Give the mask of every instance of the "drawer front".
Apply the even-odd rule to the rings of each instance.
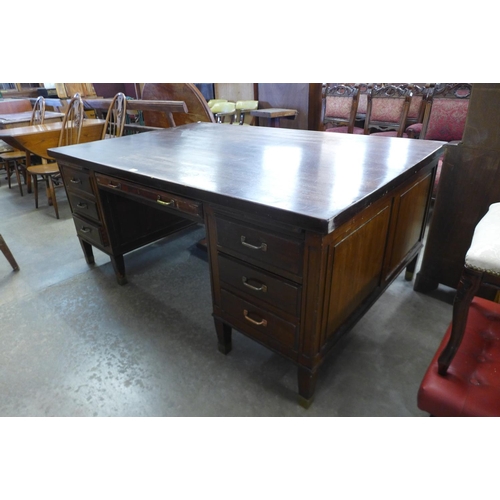
[[[99,246],[107,246],[107,242],[104,233],[102,229],[99,225],[91,223],[73,214],[73,218],[78,236],[88,241],[89,243],[98,245]]]
[[[135,197],[148,201],[175,213],[180,213],[188,215],[193,218],[203,222],[203,207],[202,203],[173,194],[167,192],[144,187],[119,179],[101,174],[97,173],[95,175],[98,186],[102,187],[109,190],[126,193]]]
[[[297,350],[298,336],[299,329],[298,324],[289,322],[273,314],[268,311],[238,297],[223,289],[221,292],[221,307],[229,322],[237,329],[249,335],[254,337],[265,344],[266,342],[275,347],[277,343],[289,349]]]
[[[79,215],[90,218],[98,222],[100,221],[99,213],[98,211],[96,202],[90,200],[72,192],[69,192],[69,199],[71,206],[73,212]]]
[[[63,166],[62,171],[62,175],[66,188],[70,191],[82,191],[89,194],[94,195],[90,179],[89,173],[85,171],[72,168],[71,167]]]
[[[217,243],[222,250],[226,249],[236,252],[245,257],[249,257],[265,264],[269,264],[279,269],[285,270],[300,276],[302,275],[303,245],[302,241],[284,237],[266,231],[218,217],[216,221],[217,229]]]
[[[301,287],[292,282],[286,281],[276,276],[259,269],[252,267],[223,255],[218,255],[218,259],[219,275],[222,282],[222,286],[229,285],[234,289],[245,293],[271,304],[280,309],[294,316],[298,316],[300,312],[300,295]]]

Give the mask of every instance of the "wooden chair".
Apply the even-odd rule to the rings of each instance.
[[[106,121],[103,130],[102,139],[107,139],[119,137],[123,136],[124,127],[126,120],[126,116],[127,100],[125,94],[120,92],[115,95],[112,100],[106,115]]]
[[[409,137],[430,140],[435,140],[449,142],[454,142],[461,141],[464,132],[470,98],[472,91],[472,85],[467,83],[450,83],[446,84],[436,84],[429,89],[429,93],[426,103],[422,123],[417,123],[406,128],[406,132]],[[440,159],[437,167],[433,193],[434,198],[437,192],[444,155]]]
[[[15,259],[5,241],[1,234],[0,235],[0,249],[12,267],[14,271],[18,271],[19,267]]]
[[[26,161],[28,153],[18,150],[13,151],[0,154],[0,160],[4,163],[7,174],[7,177],[9,189],[11,188],[11,179],[12,171],[15,172],[21,196],[23,196],[23,191],[21,179],[21,174],[24,178],[26,184],[28,176],[26,172]],[[39,96],[36,100],[34,104],[30,121],[30,125],[39,125],[44,123],[45,111],[45,100],[43,96]]]
[[[472,90],[472,85],[465,83],[453,83],[451,84],[438,84],[434,85],[429,88],[422,121],[407,127],[406,132],[410,137],[431,140],[436,140],[449,142],[461,140],[464,132],[469,102]]]
[[[188,109],[188,113],[175,113],[175,123],[177,126],[190,123],[203,122],[210,122],[215,123],[215,117],[210,109],[206,100],[203,95],[193,83],[146,83],[143,88],[142,96],[142,100],[184,101]],[[171,125],[163,113],[148,111],[143,112],[145,126],[168,128]]]
[[[64,117],[58,143],[58,147],[70,145],[79,143],[83,121],[85,117],[83,100],[79,94],[75,94],[69,103],[67,111]],[[38,209],[38,176],[42,177],[46,184],[48,198],[54,207],[57,219],[59,219],[59,215],[56,196],[55,192],[54,179],[60,177],[60,172],[57,162],[52,162],[29,166],[27,170],[28,174],[32,176],[34,184],[35,205]]]
[[[236,111],[236,124],[243,125],[247,122],[246,118],[249,117],[248,124],[253,126],[255,123],[255,117],[250,114],[251,111],[258,109],[259,104],[259,100],[238,100],[235,105]]]
[[[372,135],[394,137],[407,137],[405,131],[407,118],[411,102],[412,92],[411,88],[404,88],[391,84],[380,86],[375,86],[371,87],[368,93],[368,103],[364,128],[365,135],[371,134]],[[373,132],[374,129],[381,131]]]
[[[481,286],[500,288],[500,203],[494,203],[476,226],[470,247],[465,258],[465,263],[454,301],[452,321],[423,379],[418,392],[418,405],[420,409],[436,416],[500,416],[500,304],[476,296]]]
[[[415,84],[409,84],[402,86],[411,88],[412,92],[412,96],[406,123],[406,127],[407,127],[413,124],[422,122],[426,104],[429,97],[431,86],[430,84],[419,85]]]
[[[355,127],[355,123],[360,95],[358,87],[344,84],[336,84],[326,88],[323,103],[323,123],[326,131],[330,132],[356,134],[364,134],[364,128],[359,127]]]
[[[216,103],[212,106],[211,110],[215,117],[216,123],[225,123],[225,119],[228,118],[231,125],[234,122],[236,113],[236,107],[234,102],[225,101],[227,102],[220,102]]]

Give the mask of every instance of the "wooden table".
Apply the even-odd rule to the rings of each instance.
[[[276,108],[269,108],[265,109],[252,110],[250,113],[252,116],[260,118],[265,118],[269,120],[269,125],[273,127],[280,127],[280,119],[283,118],[290,119],[294,120],[298,113],[297,110],[292,109]]]
[[[31,118],[32,116],[32,112],[27,111],[23,112],[4,114],[0,114],[0,129],[3,129],[30,125]],[[64,116],[64,114],[50,111],[46,111],[44,115],[44,123],[60,122]]]
[[[51,159],[46,149],[57,147],[62,126],[62,121],[52,123],[11,128],[0,130],[0,140],[2,140],[16,149],[23,150],[44,158]],[[82,143],[100,140],[105,120],[89,119],[85,119],[82,126],[80,141]]]
[[[45,159],[52,159],[47,150],[50,148],[57,147],[62,126],[62,121],[57,121],[52,123],[45,123],[41,125],[33,125],[29,126],[0,129],[0,146],[2,141],[16,149],[31,153]],[[82,126],[80,142],[83,143],[94,141],[101,139],[102,130],[106,120],[89,119],[85,119]],[[27,176],[27,191],[31,193],[31,176]],[[26,167],[30,167],[30,154],[26,154]]]
[[[298,368],[299,403],[307,407],[313,399],[318,368],[341,336],[351,328],[406,266],[412,273],[420,250],[441,143],[430,141],[257,127],[223,127],[209,123],[197,123],[160,131],[49,150],[60,166],[78,237],[88,263],[94,263],[93,246],[110,255],[119,284],[126,283],[124,257],[126,253],[190,225],[203,222],[206,226],[214,318],[220,352],[230,352],[232,327],[294,362]]]

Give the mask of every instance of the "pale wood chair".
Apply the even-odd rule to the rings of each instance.
[[[18,271],[19,267],[15,259],[5,241],[1,234],[0,235],[0,249],[12,267],[14,271]]]
[[[125,94],[120,92],[115,95],[112,100],[108,109],[102,135],[102,139],[107,139],[121,137],[123,134],[126,118],[127,100]]]
[[[85,117],[83,100],[79,94],[75,94],[69,103],[67,111],[64,117],[58,143],[58,147],[70,145],[79,143],[83,121]],[[54,207],[57,219],[59,219],[59,215],[55,191],[54,178],[60,178],[60,171],[57,162],[46,162],[36,165],[32,165],[27,168],[28,174],[32,176],[34,185],[35,203],[36,208],[38,208],[38,175],[45,181],[49,203],[51,202]]]
[[[26,161],[28,153],[18,150],[7,152],[0,154],[0,159],[4,164],[7,175],[9,190],[11,187],[11,177],[12,173],[15,173],[21,196],[23,196],[23,191],[21,179],[21,174],[23,175],[26,184],[28,175],[26,172]],[[34,104],[30,121],[30,125],[39,125],[44,123],[45,111],[45,100],[43,96],[37,98]]]

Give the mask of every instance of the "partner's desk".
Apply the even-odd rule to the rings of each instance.
[[[206,226],[214,317],[220,352],[230,352],[232,327],[298,364],[299,400],[306,407],[312,402],[318,367],[343,332],[347,332],[405,267],[413,271],[423,236],[436,164],[440,155],[441,143],[427,141],[254,127],[239,127],[199,122],[171,129],[50,150],[61,169],[78,236],[88,263],[93,263],[93,245],[110,255],[119,283],[126,283],[123,254],[196,222]]]

